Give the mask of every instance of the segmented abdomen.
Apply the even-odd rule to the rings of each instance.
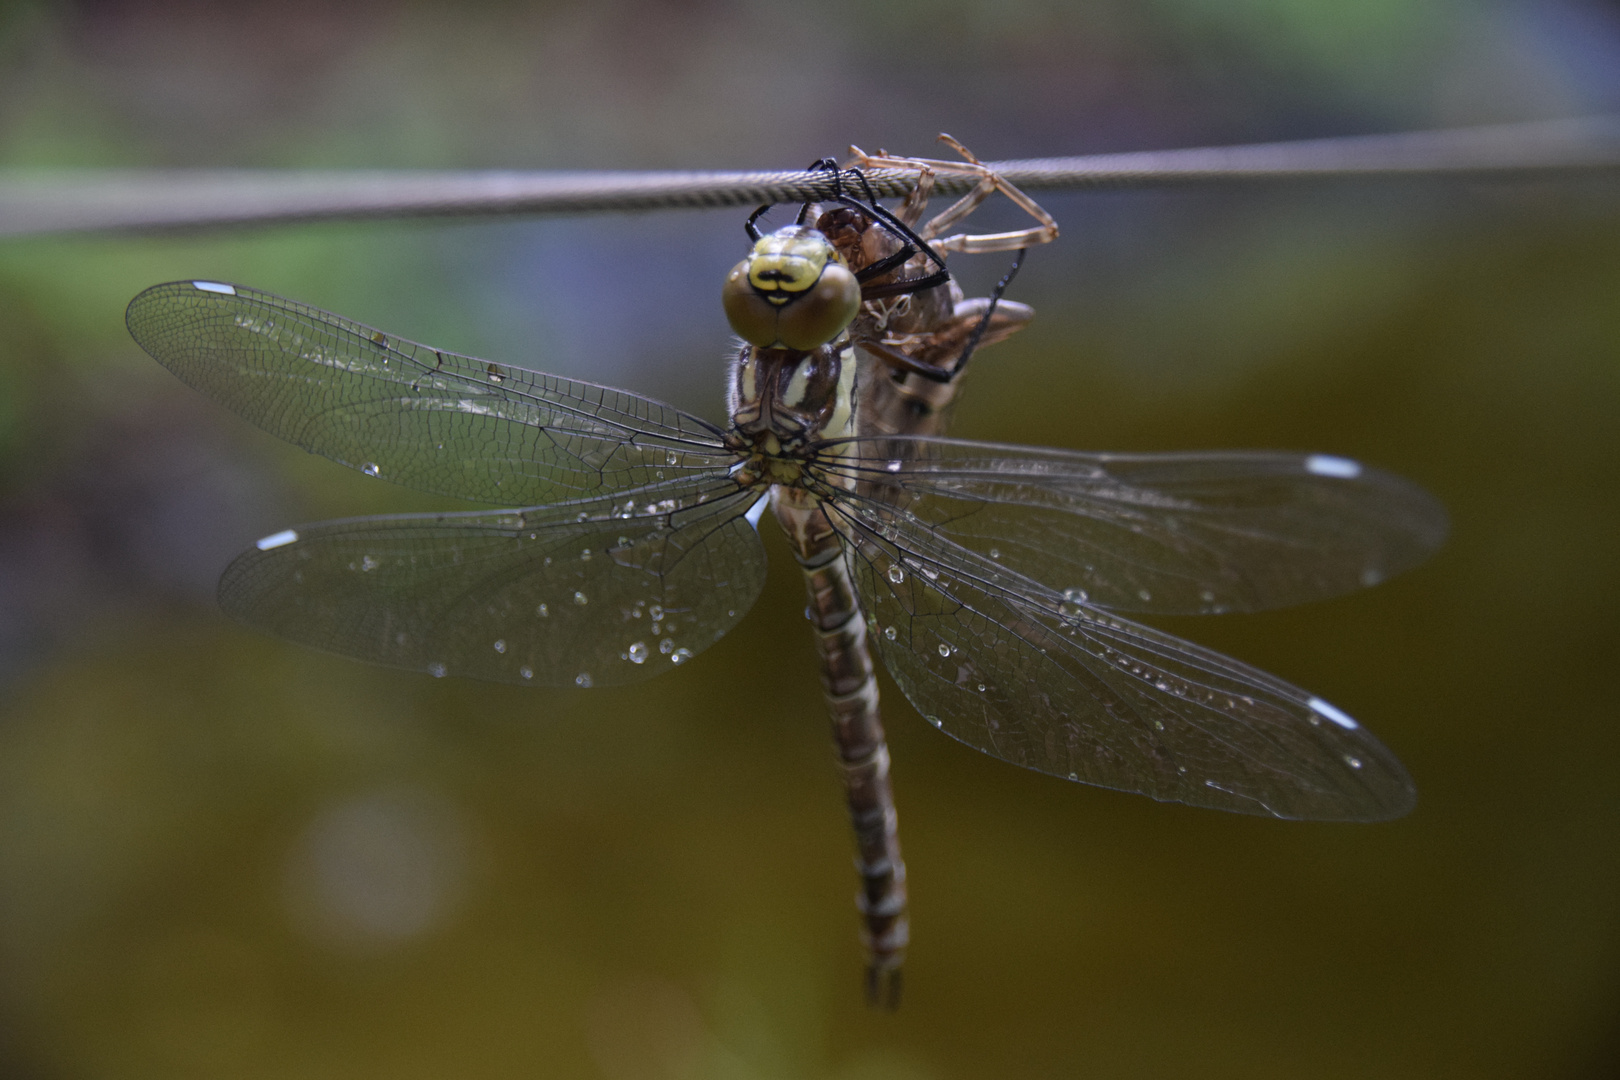
[[[898,1001],[900,967],[909,935],[905,870],[897,834],[897,820],[890,783],[889,760],[865,623],[838,537],[819,506],[800,489],[777,488],[772,506],[790,540],[805,577],[809,602],[806,613],[816,631],[824,691],[833,722],[833,734],[856,838],[857,868],[863,883],[856,902],[863,918],[863,941],[869,953],[868,994],[876,1002],[892,1005]]]

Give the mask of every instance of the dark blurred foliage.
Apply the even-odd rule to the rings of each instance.
[[[891,1017],[861,1006],[849,846],[796,574],[777,572],[745,627],[692,664],[636,691],[530,692],[388,672],[305,652],[229,625],[211,606],[211,582],[252,538],[303,519],[438,506],[282,446],[193,395],[128,342],[120,312],[141,287],[184,276],[243,281],[456,350],[626,386],[717,418],[725,326],[714,299],[743,239],[736,213],[473,224],[328,226],[156,239],[37,239],[0,248],[0,1075],[24,1077],[412,1076],[753,1077],[1602,1077],[1620,1072],[1620,772],[1620,560],[1620,192],[1612,181],[1106,194],[1049,199],[1065,236],[1032,256],[1014,291],[1040,312],[1028,332],[978,359],[954,431],[968,437],[1102,449],[1288,447],[1348,454],[1415,477],[1448,503],[1455,537],[1433,564],[1365,594],[1289,612],[1164,624],[1312,688],[1366,719],[1412,768],[1422,794],[1412,817],[1384,827],[1296,825],[1193,811],[1026,774],[940,738],[884,683],[916,919],[905,1006]],[[989,159],[1387,130],[1620,110],[1620,9],[1576,0],[1145,0],[1108,2],[400,4],[13,3],[0,9],[0,164],[480,167],[793,167],[855,143],[921,154],[943,128]],[[1004,267],[961,261],[967,284],[982,290]]]

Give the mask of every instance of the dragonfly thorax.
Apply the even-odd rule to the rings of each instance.
[[[729,373],[728,404],[734,431],[751,442],[768,435],[790,452],[814,440],[852,435],[856,363],[853,351],[844,340],[807,351],[741,347]]]
[[[749,255],[732,269],[723,288],[722,300],[730,325],[744,340],[763,349],[812,350],[833,340],[851,323],[861,307],[861,287],[841,256],[824,235],[815,229],[797,225],[785,227],[758,239]]]

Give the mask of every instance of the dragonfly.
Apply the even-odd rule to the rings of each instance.
[[[1340,456],[1300,453],[1105,454],[966,441],[939,435],[956,374],[996,323],[1003,283],[986,303],[963,301],[919,327],[884,322],[896,303],[952,293],[943,258],[930,241],[951,211],[916,229],[919,199],[896,214],[881,207],[869,175],[813,169],[797,222],[766,234],[749,221],[751,248],[722,288],[729,318],[744,340],[727,367],[725,426],[631,392],[435,349],[247,286],[198,279],[155,286],[130,302],[125,321],[138,344],[187,383],[275,435],[373,477],[502,508],[357,518],[294,527],[262,539],[227,568],[218,591],[224,609],[252,625],[320,649],[394,667],[516,684],[582,688],[633,684],[692,661],[745,617],[765,579],[760,523],[768,511],[785,530],[804,575],[859,848],[869,998],[893,1005],[906,941],[905,892],[871,653],[931,726],[996,758],[1053,776],[1207,808],[1292,819],[1378,821],[1408,812],[1415,790],[1399,760],[1344,710],[1279,678],[1136,621],[1142,615],[1255,611],[1331,597],[1379,582],[1422,562],[1446,535],[1444,509],[1410,481]],[[879,155],[872,173],[904,176],[907,196],[934,182],[925,163]],[[936,183],[973,193],[1000,169],[976,163]],[[982,251],[1051,238],[1041,222],[1011,239],[977,238]],[[851,234],[877,243],[864,267],[839,250]],[[923,399],[893,390],[916,380],[947,388]],[[968,342],[942,361],[928,347],[960,338]]]

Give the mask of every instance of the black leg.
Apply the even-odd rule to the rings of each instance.
[[[1028,248],[1019,248],[1011,267],[993,290],[986,310],[964,350],[951,369],[951,379],[960,375],[978,346],[995,313],[1004,292],[1018,271]]]

